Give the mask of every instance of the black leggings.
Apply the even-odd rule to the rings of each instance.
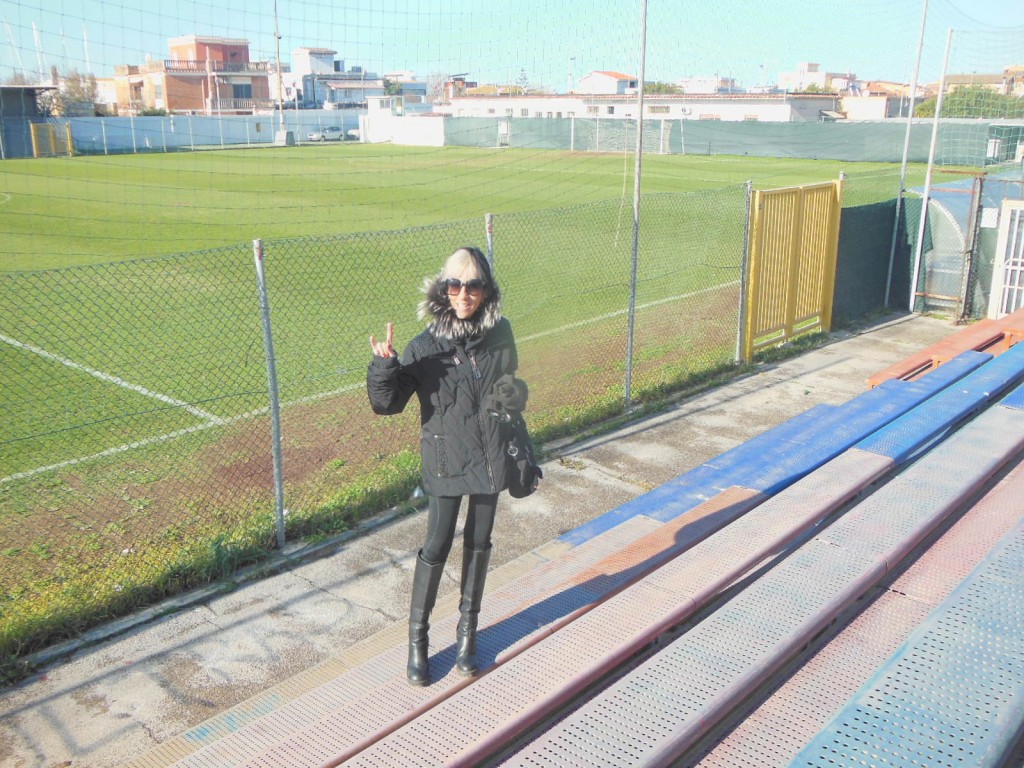
[[[427,533],[421,556],[426,563],[436,564],[446,562],[453,543],[462,496],[440,497],[428,496],[428,510]],[[491,547],[491,533],[493,528],[498,495],[494,494],[469,495],[468,510],[464,531],[464,548],[481,550]]]

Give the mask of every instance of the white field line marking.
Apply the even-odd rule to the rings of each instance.
[[[271,410],[268,406],[224,419],[220,419],[169,433],[109,448],[94,454],[70,459],[50,465],[24,471],[0,478],[0,485],[5,483],[73,465],[98,459],[207,430],[217,426],[225,426],[265,415]],[[365,382],[360,382],[328,392],[319,393],[282,404],[282,408],[317,400],[365,387]]]
[[[8,193],[0,192],[0,204],[4,204],[10,201],[13,197]]]
[[[21,342],[0,334],[0,341],[10,345],[36,354],[46,359],[60,363],[68,367],[78,370],[105,381],[180,408],[197,417],[215,424],[223,423],[219,417],[194,407],[189,404],[147,389],[141,386],[88,367],[67,358],[54,354],[35,346]]]
[[[66,460],[58,463],[21,472],[0,479],[0,484],[29,477],[38,474],[90,461],[207,430],[216,426],[224,426],[268,414],[270,407],[264,407],[235,416],[192,427],[130,443],[113,447],[91,455]],[[524,342],[583,326],[625,314],[629,310],[620,310],[604,315],[523,337],[519,342]],[[312,402],[341,394],[365,387],[365,381],[326,392],[310,395],[282,404],[282,409],[295,405]],[[638,306],[638,310],[645,309],[711,292],[717,289],[739,284],[739,280],[728,282],[690,293],[665,298]]]
[[[592,324],[623,315],[628,313],[628,308],[562,326],[557,328],[539,332],[522,338],[518,342],[525,342]],[[720,284],[686,294],[672,296],[636,306],[637,311],[652,308],[664,304],[690,298],[714,291],[721,288],[737,285],[741,282],[738,280]]]

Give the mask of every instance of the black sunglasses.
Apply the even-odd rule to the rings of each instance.
[[[463,282],[456,278],[446,278],[444,282],[448,294],[455,297],[461,293],[463,287],[472,295],[476,295],[482,292],[487,286],[486,281],[476,278]]]

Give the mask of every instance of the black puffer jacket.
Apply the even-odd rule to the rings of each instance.
[[[500,294],[495,289],[471,320],[458,320],[439,282],[431,280],[421,312],[434,321],[408,344],[400,359],[373,357],[367,372],[367,392],[374,412],[385,416],[402,412],[414,392],[419,398],[421,414],[421,447],[424,491],[432,496],[453,496],[496,493],[507,488],[506,450],[508,437],[502,424],[487,413],[496,381],[517,371],[518,359],[511,324],[500,315]]]

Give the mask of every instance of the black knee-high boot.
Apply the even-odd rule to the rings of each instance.
[[[473,675],[478,671],[477,650],[477,626],[491,550],[491,547],[482,550],[464,549],[461,584],[460,618],[457,629],[457,649],[456,666],[460,673],[468,676]]]
[[[415,686],[425,686],[430,682],[428,645],[429,617],[435,603],[440,581],[444,572],[444,563],[432,564],[422,560],[422,553],[418,553],[416,560],[409,618],[409,640],[407,674],[408,681]]]

